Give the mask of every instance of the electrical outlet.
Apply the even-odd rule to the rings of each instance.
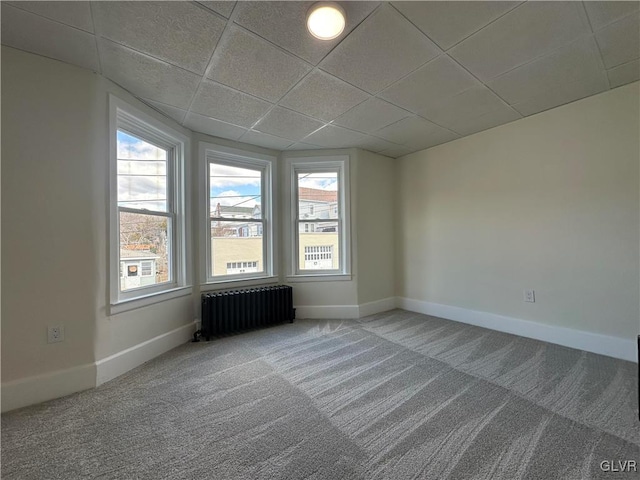
[[[535,303],[535,291],[530,289],[526,289],[525,291],[524,289],[524,302],[531,303]]]
[[[47,330],[48,336],[48,343],[55,343],[64,341],[64,327],[60,325],[54,326],[49,326]]]

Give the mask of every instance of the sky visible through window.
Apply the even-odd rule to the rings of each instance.
[[[218,203],[222,206],[233,207],[244,207],[251,208],[261,204],[261,171],[212,163],[210,166],[210,205],[212,210],[215,209]]]
[[[119,130],[117,133],[118,205],[122,207],[160,211],[167,211],[167,151]]]

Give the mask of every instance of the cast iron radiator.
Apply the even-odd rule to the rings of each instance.
[[[262,287],[206,293],[202,295],[202,316],[201,335],[209,340],[211,336],[235,332],[270,325],[287,321],[293,323],[295,316],[295,311],[293,307],[292,287],[284,285]]]

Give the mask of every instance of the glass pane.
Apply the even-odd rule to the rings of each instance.
[[[338,270],[340,267],[339,257],[340,249],[338,222],[326,222],[300,223],[298,235],[299,243],[299,268],[302,270]]]
[[[322,173],[298,173],[298,214],[300,220],[309,219],[338,219],[338,176],[337,172],[324,172]]]
[[[167,211],[167,151],[150,144],[140,139],[119,130],[117,134],[118,160],[117,164],[118,186],[118,206],[159,211]]]
[[[124,291],[170,281],[169,253],[170,245],[170,219],[161,216],[124,212],[120,212],[120,290]]]
[[[210,215],[214,218],[228,218],[261,219],[261,198],[262,170],[250,169],[211,163],[210,168]]]
[[[264,272],[263,245],[263,222],[233,222],[218,220],[211,220],[211,256],[212,260],[211,269],[213,276],[226,275],[236,275],[259,272]]]

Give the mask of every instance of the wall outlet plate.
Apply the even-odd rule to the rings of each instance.
[[[525,289],[524,292],[524,302],[531,303],[535,303],[535,291],[531,289]]]
[[[48,343],[56,343],[64,341],[64,326],[58,325],[54,326],[48,326],[47,331],[48,339]]]

